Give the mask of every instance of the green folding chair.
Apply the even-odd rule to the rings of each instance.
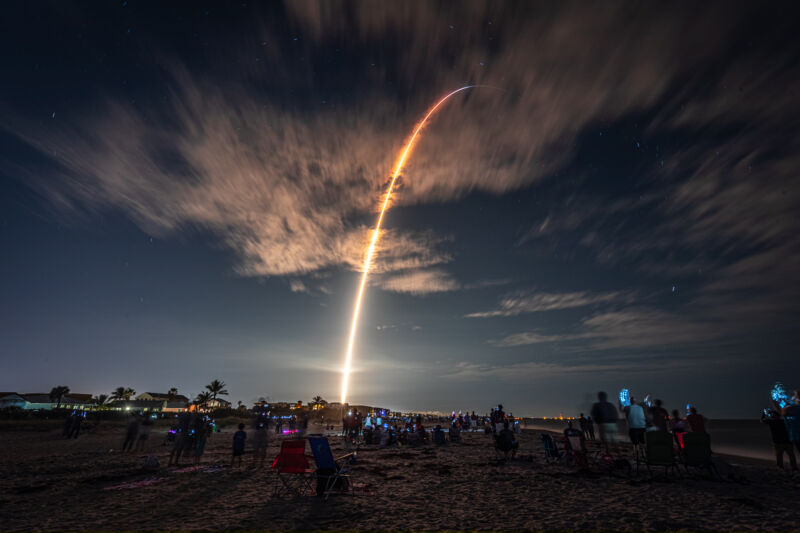
[[[652,479],[653,475],[652,467],[664,467],[664,472],[665,478],[668,478],[670,468],[674,469],[675,473],[680,477],[678,466],[674,453],[672,439],[671,435],[665,431],[654,431],[645,433],[646,461],[646,465]]]

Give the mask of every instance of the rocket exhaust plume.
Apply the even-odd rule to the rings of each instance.
[[[379,237],[381,224],[396,182],[410,154],[420,132],[428,120],[449,98],[458,93],[477,86],[469,85],[453,91],[442,98],[428,110],[426,114],[416,126],[411,136],[404,147],[397,161],[376,223],[364,261],[362,276],[356,298],[343,371],[341,402],[343,406],[346,401],[354,343],[357,331],[360,309],[365,288],[377,242]]]

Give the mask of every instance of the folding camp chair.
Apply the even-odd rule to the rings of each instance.
[[[337,459],[334,459],[328,439],[321,436],[309,436],[308,439],[314,458],[317,468],[316,472],[317,478],[317,495],[327,500],[330,494],[337,492],[344,492],[349,489],[354,495],[354,490],[353,485],[350,480],[350,470],[345,460],[354,455],[350,453]]]
[[[692,467],[696,469],[706,469],[716,477],[720,477],[712,460],[712,453],[710,443],[710,436],[706,433],[699,433],[691,432],[683,434],[683,447],[681,453],[684,467],[688,474],[688,467]]]
[[[311,487],[311,481],[313,472],[309,467],[308,456],[305,455],[305,439],[288,439],[282,441],[280,453],[276,457],[272,465],[277,474],[273,495],[277,496],[287,493],[302,497]]]
[[[563,458],[563,453],[559,450],[557,445],[555,441],[552,436],[548,433],[544,433],[540,436],[543,443],[545,455],[545,461],[548,463],[558,461]]]
[[[565,447],[571,455],[575,465],[580,469],[588,469],[589,467],[587,452],[585,445],[585,442],[579,429],[575,435],[565,435]]]
[[[665,431],[653,431],[645,433],[646,461],[646,465],[652,478],[653,476],[651,467],[659,467],[663,466],[665,477],[668,477],[669,468],[672,468],[680,476],[675,458],[671,435]],[[637,472],[638,470],[638,461],[637,463]]]

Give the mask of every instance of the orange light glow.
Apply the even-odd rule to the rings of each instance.
[[[430,117],[452,96],[462,91],[472,88],[474,86],[465,86],[446,95],[430,108],[422,120],[418,123],[396,162],[392,178],[383,201],[377,222],[371,238],[369,246],[365,256],[360,285],[357,293],[343,371],[341,403],[345,404],[347,396],[352,357],[362,300],[373,257],[380,233],[380,228],[396,182],[410,154],[420,132]]]

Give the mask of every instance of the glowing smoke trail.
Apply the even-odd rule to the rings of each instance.
[[[429,118],[452,96],[462,91],[475,87],[471,85],[455,90],[445,96],[432,106],[424,117],[417,125],[398,159],[376,224],[364,262],[362,276],[356,299],[343,372],[341,402],[344,406],[346,399],[351,365],[352,355],[362,299],[374,252],[379,236],[381,224],[397,179],[409,155],[417,137]]]

